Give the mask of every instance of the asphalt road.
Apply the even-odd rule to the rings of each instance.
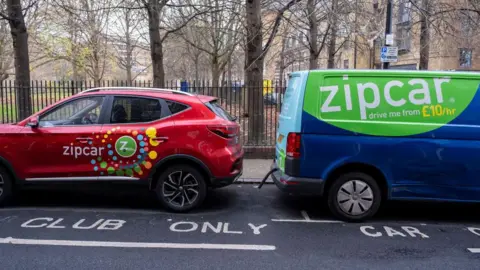
[[[480,241],[480,205],[416,203],[396,203],[387,205],[375,219],[368,223],[354,224],[338,222],[331,217],[319,199],[306,197],[292,197],[282,193],[272,185],[266,185],[260,191],[251,184],[243,184],[212,191],[202,208],[187,214],[174,214],[166,212],[157,206],[155,199],[150,194],[133,190],[114,189],[105,194],[93,192],[55,192],[33,191],[23,192],[19,198],[9,206],[0,210],[0,269],[357,269],[480,269]]]

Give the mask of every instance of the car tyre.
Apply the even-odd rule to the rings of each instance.
[[[187,212],[201,205],[206,197],[207,189],[206,183],[203,175],[194,167],[186,165],[175,165],[167,169],[167,170],[160,174],[155,191],[158,198],[163,206],[170,211],[177,212]]]
[[[328,206],[333,215],[342,220],[349,222],[360,222],[369,219],[377,213],[382,202],[382,196],[380,188],[378,184],[372,176],[361,172],[351,172],[339,176],[330,187],[328,191]]]
[[[13,182],[11,177],[7,170],[3,167],[0,166],[0,206],[4,205],[9,201],[13,194]]]

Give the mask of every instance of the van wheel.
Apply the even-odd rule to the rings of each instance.
[[[8,201],[11,197],[13,194],[13,183],[12,179],[10,175],[6,169],[0,166],[0,205],[4,206],[3,205],[8,202]]]
[[[328,192],[328,206],[331,212],[338,218],[345,221],[354,222],[360,222],[372,217],[377,213],[382,201],[380,188],[374,179],[368,174],[357,172],[353,172],[351,173],[344,174],[334,180],[334,181]]]
[[[197,207],[202,204],[206,196],[207,189],[203,175],[196,169],[187,165],[174,165],[161,174],[155,190],[157,196],[164,207],[171,211],[178,212],[186,212]]]

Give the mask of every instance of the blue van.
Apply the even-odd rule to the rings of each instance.
[[[480,96],[479,92],[480,74],[469,72],[442,72],[387,70],[313,70],[291,73],[280,113],[278,131],[276,135],[276,153],[272,176],[275,183],[280,189],[290,193],[300,193],[317,194],[326,198],[330,211],[338,218],[348,221],[361,221],[372,217],[385,200],[425,200],[480,202]]]

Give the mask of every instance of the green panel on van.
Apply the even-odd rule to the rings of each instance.
[[[364,72],[331,72],[311,71],[309,75],[305,91],[304,108],[306,112],[320,120],[342,129],[363,134],[381,136],[405,136],[419,134],[433,130],[451,121],[461,114],[470,103],[475,95],[478,85],[478,81],[446,76],[441,73],[424,73],[417,77],[407,72],[384,72],[380,73]],[[461,87],[462,91],[455,91]]]

